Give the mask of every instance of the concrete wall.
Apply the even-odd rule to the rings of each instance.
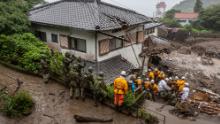
[[[77,56],[87,60],[94,61],[95,61],[95,34],[94,32],[90,32],[81,30],[66,28],[57,28],[45,26],[36,26],[35,25],[34,30],[46,32],[47,38],[47,43],[50,48],[56,49],[62,53],[69,52]],[[82,39],[86,40],[86,53],[70,49],[64,49],[60,47],[59,34],[60,36],[60,34]],[[53,43],[51,40],[51,33],[59,35],[58,36],[58,43]]]

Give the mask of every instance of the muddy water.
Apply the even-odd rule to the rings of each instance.
[[[94,102],[90,100],[83,102],[79,100],[70,100],[69,97],[68,89],[66,89],[62,86],[55,82],[49,82],[49,84],[44,84],[41,78],[36,77],[20,73],[12,70],[0,65],[0,85],[6,85],[11,92],[16,88],[16,83],[14,79],[18,78],[25,82],[24,83],[21,88],[21,89],[29,91],[32,95],[36,103],[36,108],[34,112],[30,115],[26,117],[22,118],[14,119],[10,119],[0,114],[0,124],[78,124],[73,117],[75,114],[84,115],[92,117],[112,117],[114,121],[110,123],[105,124],[135,124],[138,120],[132,117],[128,116],[118,113],[111,109],[105,106],[99,105],[99,107],[94,107]],[[99,124],[97,123],[86,123],[89,124]]]

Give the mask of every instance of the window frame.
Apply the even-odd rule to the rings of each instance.
[[[47,32],[37,30],[36,32],[35,30],[35,34],[38,39],[44,42],[47,42]],[[43,39],[42,34],[46,35],[45,36],[45,40]]]
[[[67,47],[71,50],[79,51],[80,52],[87,53],[87,41],[84,39],[74,37],[70,36],[68,38],[68,46],[70,47]],[[82,50],[78,49],[78,46],[77,48],[78,44],[77,42],[80,42],[77,40],[81,40],[85,42],[85,50]],[[71,39],[75,40],[74,41],[75,48],[72,48],[72,40]]]
[[[59,42],[58,38],[59,40],[58,35],[59,34],[51,33],[51,34],[51,42],[56,43],[57,43]],[[56,36],[56,40],[58,41],[54,42],[53,40],[53,36]]]

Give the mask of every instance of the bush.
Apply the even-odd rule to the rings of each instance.
[[[64,65],[63,67],[63,61],[64,57],[61,53],[57,52],[54,52],[53,56],[51,56],[50,61],[50,67],[49,65],[50,69],[50,70],[53,74],[61,76],[63,75],[63,69]]]
[[[0,57],[1,57],[3,61],[13,64],[25,69],[25,70],[30,71],[37,73],[39,71],[40,67],[40,60],[44,57],[50,57],[50,53],[48,48],[46,44],[36,38],[33,34],[29,33],[25,33],[23,34],[17,34],[9,36],[1,35],[0,38],[0,49],[1,49],[0,53]]]
[[[1,95],[0,99],[2,100],[0,101],[4,101],[3,102],[2,106],[3,105],[1,110],[6,116],[11,117],[19,117],[21,116],[30,114],[33,107],[34,107],[34,103],[32,98],[30,94],[28,92],[24,91],[21,91],[16,94],[17,95],[11,96],[7,94]]]

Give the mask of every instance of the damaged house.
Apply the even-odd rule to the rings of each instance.
[[[125,70],[127,71],[133,68],[140,67],[142,61],[139,55],[142,51],[142,44],[147,35],[151,34],[145,32],[145,24],[152,23],[151,19],[134,11],[103,2],[99,0],[60,0],[60,1],[52,3],[47,4],[39,7],[33,8],[29,13],[29,18],[32,24],[33,29],[35,32],[37,37],[43,41],[48,44],[51,49],[55,49],[63,53],[68,52],[84,59],[88,61],[95,67],[97,71],[102,70],[105,74],[108,81],[112,81],[113,78],[120,73],[121,70]]]

